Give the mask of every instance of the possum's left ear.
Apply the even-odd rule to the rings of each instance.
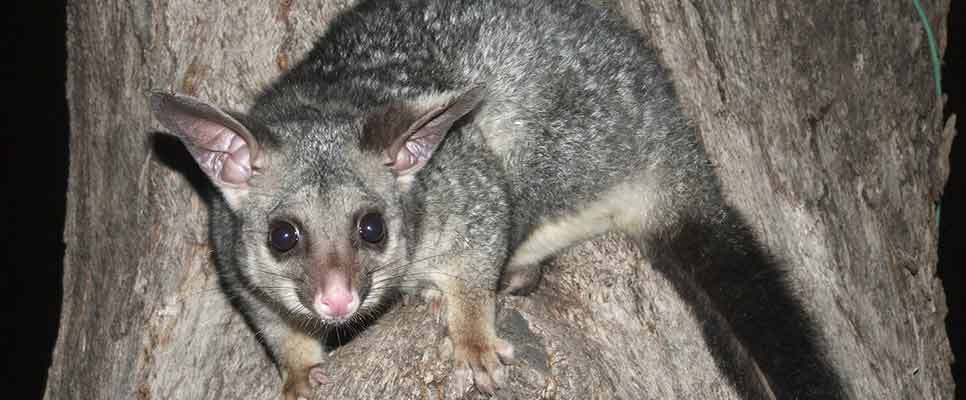
[[[436,149],[456,122],[477,108],[484,96],[485,90],[481,87],[476,87],[457,95],[443,95],[422,99],[403,105],[393,105],[372,115],[366,122],[363,130],[362,147],[366,149],[381,151],[385,158],[385,164],[400,179],[411,177],[429,161]]]

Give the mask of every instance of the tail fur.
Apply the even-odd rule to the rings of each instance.
[[[749,399],[840,399],[845,397],[841,381],[826,360],[815,325],[794,293],[777,261],[765,252],[738,213],[729,206],[715,212],[687,218],[672,231],[645,238],[642,246],[655,268],[668,277],[680,295],[692,305],[717,364],[743,397]]]

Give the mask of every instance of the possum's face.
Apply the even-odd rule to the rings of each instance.
[[[379,304],[389,290],[404,278],[407,262],[405,224],[395,177],[378,155],[351,150],[334,152],[304,153],[285,149],[286,143],[279,151],[266,150],[264,156],[267,164],[250,181],[249,194],[235,206],[242,217],[240,258],[241,270],[251,285],[266,294],[299,318],[316,318],[329,323],[338,323],[366,313]]]
[[[156,93],[151,100],[156,117],[182,140],[241,223],[224,229],[234,232],[237,268],[248,287],[283,307],[295,322],[320,320],[329,323],[342,323],[377,307],[389,289],[400,284],[411,261],[407,251],[405,218],[401,204],[417,174],[430,158],[455,121],[472,111],[482,99],[482,90],[476,88],[457,94],[431,94],[377,107],[353,117],[277,118],[271,122],[249,121],[241,115],[230,115],[213,106],[191,97]]]

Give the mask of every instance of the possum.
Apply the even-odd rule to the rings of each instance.
[[[844,399],[843,383],[826,356],[816,327],[784,275],[785,268],[770,256],[726,198],[696,130],[683,113],[667,72],[644,37],[611,11],[580,1],[528,0],[365,0],[337,17],[305,58],[264,90],[246,113],[229,112],[198,98],[164,92],[151,94],[154,116],[185,145],[218,192],[211,206],[210,234],[217,266],[226,286],[280,368],[286,398],[309,397],[314,387],[327,380],[319,368],[325,357],[320,334],[327,329],[370,319],[402,289],[422,290],[438,301],[457,379],[471,380],[480,392],[491,393],[505,382],[506,366],[513,358],[513,345],[500,338],[495,326],[497,293],[525,294],[539,286],[541,262],[574,244],[613,231],[626,233],[702,319],[703,333],[718,366],[743,398]]]

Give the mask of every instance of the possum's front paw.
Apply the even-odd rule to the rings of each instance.
[[[295,368],[287,370],[284,375],[283,396],[285,400],[307,400],[312,398],[314,389],[320,385],[328,383],[328,379],[323,373],[319,364],[304,368]]]
[[[276,357],[283,382],[282,391],[282,397],[287,400],[311,399],[315,388],[322,384],[327,384],[328,380],[322,371],[321,366],[324,359],[322,346],[319,339],[298,330],[285,330],[281,341],[270,341],[269,343]]]
[[[506,371],[504,364],[510,364],[513,360],[513,346],[508,342],[495,336],[490,338],[478,337],[460,340],[456,343],[450,338],[445,339],[443,345],[443,352],[452,358],[454,378],[451,383],[456,390],[462,392],[468,385],[470,378],[480,392],[492,395],[505,381]]]
[[[440,291],[441,297],[432,296],[431,307],[434,311],[445,315],[446,338],[442,345],[443,354],[453,360],[454,379],[450,379],[449,391],[455,388],[462,394],[471,378],[480,392],[491,394],[503,383],[506,375],[504,365],[513,362],[513,345],[497,336],[495,327],[496,301],[495,294],[492,290],[475,287],[465,287],[461,281],[451,281]]]

